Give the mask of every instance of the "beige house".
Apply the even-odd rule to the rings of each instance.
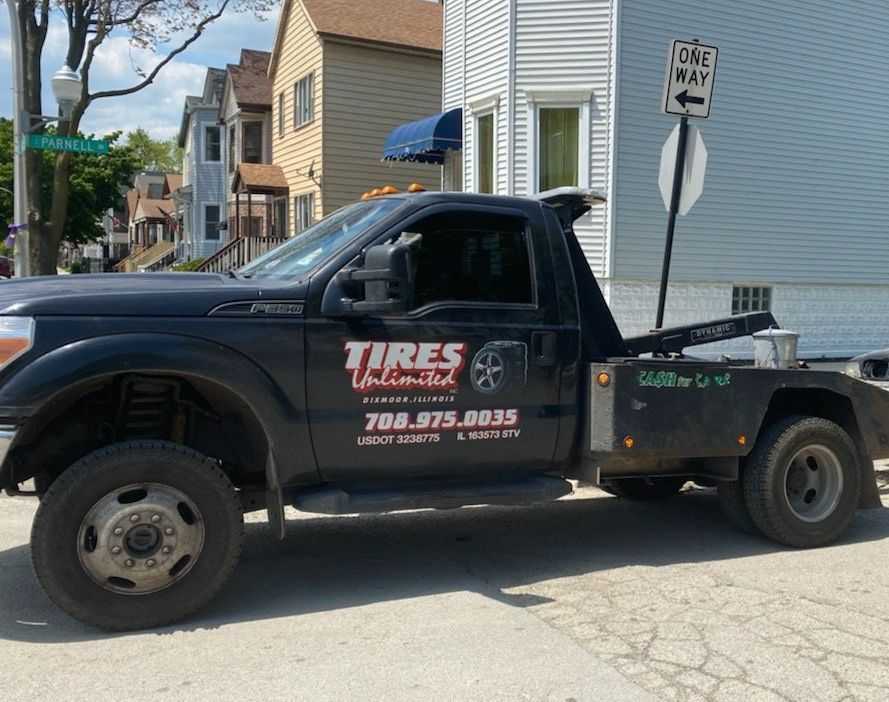
[[[274,207],[287,218],[289,234],[298,233],[319,218],[358,198],[367,190],[389,184],[401,190],[418,181],[430,189],[438,188],[441,177],[440,167],[426,164],[381,161],[384,143],[392,130],[399,125],[439,111],[441,102],[442,4],[425,0],[377,0],[372,3],[357,3],[350,0],[284,0],[268,72],[272,85],[272,109],[271,130],[272,162],[282,169],[289,189],[286,200],[279,196]]]

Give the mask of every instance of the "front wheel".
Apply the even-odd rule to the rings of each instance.
[[[185,447],[158,441],[116,444],[81,459],[54,481],[43,496],[31,532],[32,559],[38,580],[50,598],[69,615],[85,623],[109,630],[129,630],[168,625],[190,615],[213,597],[231,575],[240,554],[243,531],[242,509],[234,487],[215,462]]]
[[[859,499],[860,485],[859,460],[855,445],[847,433],[835,423],[820,418],[796,416],[780,419],[767,428],[758,440],[745,465],[743,479],[744,499],[751,519],[763,534],[783,544],[803,548],[822,546],[833,542],[846,530],[854,515]]]

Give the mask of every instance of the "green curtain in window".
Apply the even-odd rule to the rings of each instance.
[[[562,186],[578,186],[579,108],[541,108],[539,112],[539,190],[543,191]]]
[[[480,193],[494,193],[494,117],[492,113],[478,117],[477,122],[478,135],[477,140],[479,154],[477,158],[478,168],[478,187]]]

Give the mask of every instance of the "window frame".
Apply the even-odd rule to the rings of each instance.
[[[202,163],[220,163],[222,159],[223,148],[222,143],[222,131],[220,125],[216,124],[205,124],[203,131],[203,144]],[[217,146],[218,156],[216,159],[208,158],[208,149],[210,142],[208,135],[211,130],[215,130],[217,135]]]
[[[311,190],[296,194],[293,198],[294,236],[298,235],[310,227],[315,223],[315,191]],[[304,209],[300,201],[308,197],[312,208],[308,210],[310,214],[310,220],[304,228],[300,226],[301,213]]]
[[[293,104],[294,108],[293,123],[293,129],[297,130],[313,122],[315,118],[315,71],[313,70],[303,75],[294,82],[294,93]],[[308,84],[308,115],[305,120],[301,120],[303,110],[301,108],[301,85]]]
[[[525,89],[528,111],[527,118],[528,122],[527,131],[528,136],[527,155],[527,177],[526,186],[527,194],[531,195],[539,192],[540,174],[540,128],[539,109],[579,109],[578,142],[578,181],[575,187],[590,188],[591,156],[591,104],[594,91],[592,85],[562,87],[539,87]]]
[[[239,163],[247,163],[260,164],[264,163],[265,148],[264,142],[265,138],[264,131],[264,122],[261,120],[254,119],[252,120],[244,120],[241,124],[241,131],[240,158]],[[257,161],[248,161],[246,158],[246,151],[247,145],[246,132],[247,128],[254,125],[258,127],[259,131],[259,155]]]
[[[535,250],[532,234],[532,222],[528,213],[519,208],[507,207],[495,207],[461,204],[457,207],[450,205],[441,205],[424,208],[400,222],[363,248],[362,255],[371,246],[382,244],[400,235],[406,229],[432,216],[456,212],[465,213],[491,214],[519,219],[525,222],[525,238],[531,275],[531,303],[506,303],[502,302],[446,300],[430,303],[406,312],[403,319],[413,319],[444,310],[471,310],[536,311],[540,309],[540,303],[538,285],[540,277],[540,269]]]
[[[500,94],[486,96],[468,103],[469,110],[472,117],[472,177],[471,182],[472,192],[481,193],[481,163],[480,134],[479,123],[481,119],[491,116],[492,120],[491,194],[499,194],[499,146],[498,131]]]
[[[207,208],[212,206],[217,208],[217,219],[214,226],[218,225],[222,221],[223,209],[221,205],[217,202],[206,201],[201,203],[202,232],[203,232],[202,240],[210,242],[221,242],[221,234],[219,228],[215,229],[216,237],[210,239],[207,235],[207,226],[208,222],[207,215]]]
[[[285,132],[285,117],[284,113],[285,97],[285,90],[278,93],[277,102],[278,113],[277,117],[278,137],[283,139]]]
[[[228,160],[228,173],[232,174],[235,172],[237,164],[237,124],[230,124],[228,130],[229,142],[227,146]]]

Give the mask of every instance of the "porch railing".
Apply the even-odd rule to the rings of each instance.
[[[270,237],[243,236],[234,239],[205,260],[197,270],[204,272],[224,273],[242,267],[255,258],[284,242],[286,238]]]

